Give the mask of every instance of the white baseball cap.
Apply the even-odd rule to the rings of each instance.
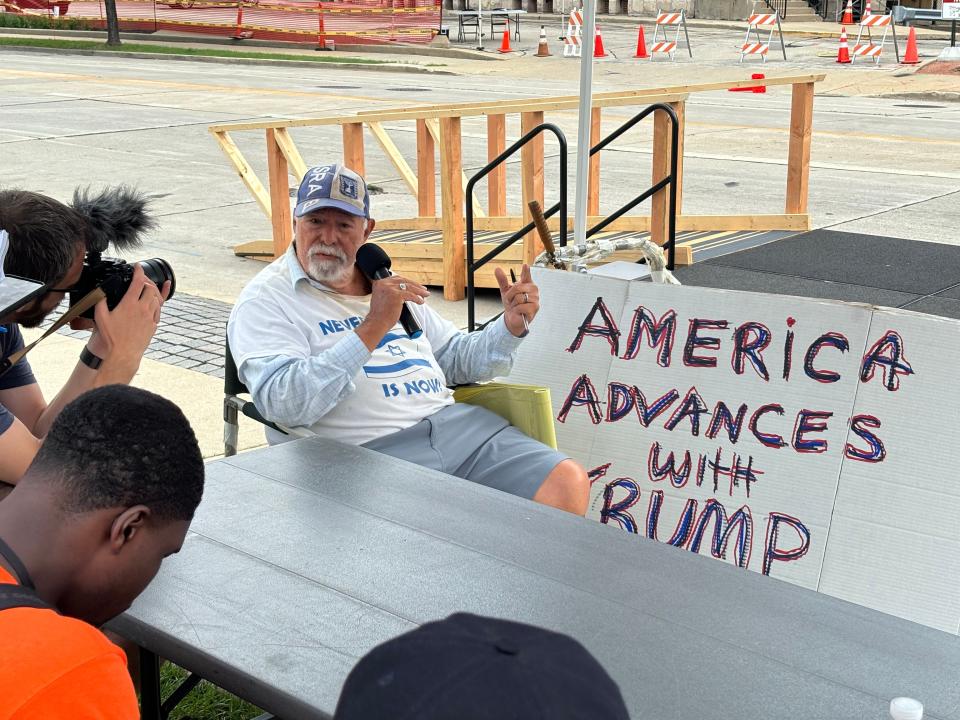
[[[9,247],[9,236],[7,231],[0,229],[0,320],[7,317],[21,306],[46,290],[46,284],[38,281],[12,276],[5,276],[3,269],[6,253]]]

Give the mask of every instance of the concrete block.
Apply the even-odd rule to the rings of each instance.
[[[703,19],[732,20],[743,20],[749,16],[753,6],[752,0],[712,0],[708,2],[699,3],[696,8],[696,14],[691,16]]]

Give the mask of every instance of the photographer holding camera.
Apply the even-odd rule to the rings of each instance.
[[[139,234],[152,226],[143,196],[120,186],[90,198],[86,193],[76,192],[71,207],[41,194],[18,190],[0,190],[0,498],[10,490],[1,483],[15,484],[30,465],[51,425],[64,406],[87,390],[110,384],[130,383],[156,330],[163,302],[173,291],[173,273],[162,259],[131,265],[99,256],[110,243],[121,249],[137,245]],[[71,295],[71,328],[93,330],[69,379],[48,404],[22,354],[25,345],[19,327],[36,328],[59,305],[68,291]]]

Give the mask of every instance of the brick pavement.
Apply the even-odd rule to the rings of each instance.
[[[161,322],[145,357],[179,367],[196,371],[222,379],[224,375],[224,341],[227,321],[232,306],[226,303],[183,293],[177,293],[164,306]],[[74,331],[69,328],[62,328],[59,333],[79,339],[85,339],[89,334],[85,331]],[[49,316],[43,327],[49,326],[68,307],[64,302],[56,312]]]

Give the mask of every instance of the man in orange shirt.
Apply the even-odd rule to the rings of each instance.
[[[123,652],[95,628],[128,608],[156,574],[163,559],[180,549],[203,490],[204,467],[197,440],[182,412],[171,402],[146,391],[115,384],[83,394],[60,413],[26,474],[7,498],[0,502],[0,720],[132,720],[141,716]]]

